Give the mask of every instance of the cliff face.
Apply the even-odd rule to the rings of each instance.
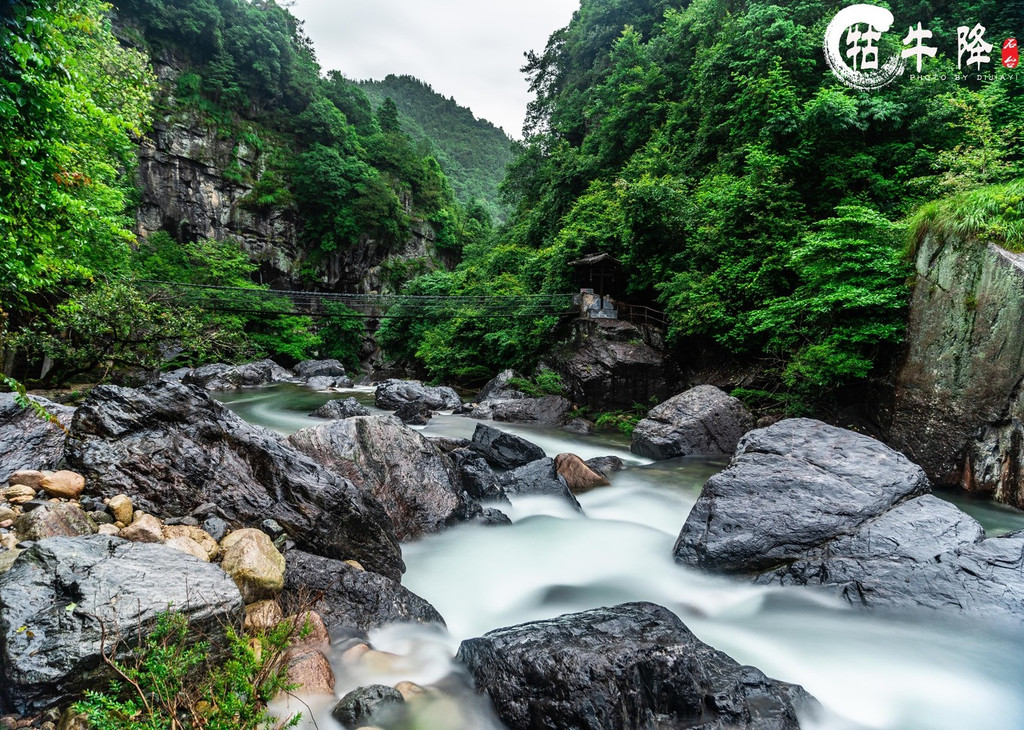
[[[955,486],[1024,508],[1024,483],[1020,474],[1024,458],[1024,285],[1024,257],[978,241],[942,240],[930,235],[922,242],[916,257],[916,281],[910,309],[906,357],[897,377],[890,443],[921,465],[935,483]]]

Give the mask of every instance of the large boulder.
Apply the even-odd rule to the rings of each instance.
[[[523,399],[528,397],[525,393],[518,389],[512,384],[512,380],[523,377],[511,369],[506,369],[486,383],[474,400],[479,403],[491,400],[506,400]]]
[[[180,380],[185,384],[196,385],[207,390],[224,390],[243,387],[251,387],[294,380],[293,373],[269,359],[236,366],[219,363],[202,366],[185,374]]]
[[[674,613],[648,602],[607,607],[493,631],[462,643],[456,656],[472,673],[477,690],[489,696],[500,719],[512,730],[531,730],[535,728],[584,730],[664,728],[699,728],[703,730],[798,730],[800,724],[789,696],[795,692],[752,667],[742,665],[698,640]]]
[[[556,470],[555,462],[552,458],[546,457],[504,473],[498,478],[498,485],[505,495],[522,496],[552,496],[563,500],[576,510],[582,512],[582,508],[568,486],[566,481]]]
[[[549,395],[541,397],[490,399],[471,408],[467,414],[472,418],[514,423],[526,423],[549,426],[561,426],[567,423],[572,406],[572,402],[561,396]]]
[[[378,408],[392,411],[407,403],[420,403],[432,410],[453,410],[462,404],[461,398],[452,388],[444,386],[425,386],[420,381],[412,380],[388,379],[379,384],[375,392],[375,403]]]
[[[745,435],[728,469],[708,479],[679,536],[674,549],[678,561],[710,571],[756,576],[757,582],[830,586],[851,602],[871,606],[922,606],[986,615],[1012,615],[1024,620],[1024,535],[985,539],[981,525],[955,507],[927,494],[930,485],[922,469],[880,442],[866,436],[808,419],[789,419]]]
[[[378,574],[365,571],[352,564],[315,555],[298,550],[290,550],[286,556],[285,586],[283,598],[293,599],[300,603],[314,596],[317,600],[310,608],[318,613],[332,632],[362,633],[394,623],[444,624],[443,618],[429,603],[396,582]]]
[[[325,360],[305,360],[300,362],[293,367],[293,371],[297,377],[305,379],[321,376],[332,376],[337,377],[346,375],[345,367],[336,359],[327,359]]]
[[[637,425],[632,436],[631,451],[655,460],[694,455],[717,454],[731,454],[742,435],[754,426],[754,419],[739,400],[711,385],[701,385],[677,395],[653,408]]]
[[[158,382],[137,390],[108,386],[97,387],[79,409],[74,420],[68,459],[89,482],[91,491],[103,496],[128,495],[136,508],[165,518],[183,516],[210,502],[231,528],[254,527],[269,518],[282,525],[299,546],[330,557],[358,560],[368,568],[397,579],[405,569],[391,523],[379,501],[302,454],[266,429],[249,424],[198,389],[176,383]]]
[[[468,448],[459,448],[450,454],[463,489],[473,498],[482,501],[494,501],[507,502],[504,492],[498,485],[499,478],[482,454]]]
[[[513,469],[543,458],[545,454],[542,448],[520,437],[483,424],[477,424],[470,445],[470,449],[479,453],[493,466],[500,469]]]
[[[349,397],[344,399],[339,398],[327,402],[309,414],[312,417],[328,419],[342,419],[357,416],[365,416],[370,415],[370,410],[361,404],[353,397]]]
[[[158,614],[171,610],[184,613],[198,634],[216,639],[228,625],[240,626],[244,611],[241,595],[229,576],[217,567],[176,550],[157,544],[132,543],[110,536],[97,535],[86,537],[44,539],[21,554],[11,569],[0,576],[0,661],[3,674],[0,690],[7,708],[24,714],[77,699],[83,689],[104,689],[113,672],[103,660],[100,651],[110,654],[122,642],[132,641],[150,629]]]
[[[44,398],[33,396],[28,397],[56,418],[62,426],[44,419],[31,408],[24,408],[17,403],[13,393],[0,393],[0,483],[6,482],[14,472],[24,469],[52,469],[57,467],[63,458],[66,436],[65,428],[70,425],[75,409],[71,407],[57,404]]]
[[[390,415],[357,417],[333,421],[301,430],[289,437],[290,444],[330,470],[348,479],[379,500],[390,517],[397,536],[402,540],[413,539],[427,533],[437,532],[454,523],[471,517],[479,512],[479,506],[462,493],[450,459],[442,453],[435,444]]]

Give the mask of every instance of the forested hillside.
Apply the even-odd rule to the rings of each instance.
[[[393,99],[399,111],[403,130],[425,147],[435,156],[452,185],[459,200],[468,205],[477,202],[483,205],[494,218],[505,219],[507,210],[499,199],[499,187],[511,156],[511,141],[504,131],[485,120],[476,118],[471,110],[437,93],[427,84],[411,76],[389,76],[379,81],[363,81],[358,84],[372,102],[379,106],[387,97]]]
[[[880,89],[860,92],[841,83],[827,68],[821,49],[826,27],[842,3],[815,1],[777,4],[758,0],[699,0],[685,5],[651,0],[585,0],[569,25],[553,33],[545,49],[529,55],[524,69],[535,93],[526,121],[529,134],[518,150],[502,188],[513,214],[492,246],[471,248],[457,272],[427,275],[409,290],[456,293],[478,291],[484,282],[499,282],[508,291],[562,291],[571,289],[568,262],[587,254],[607,251],[625,264],[628,298],[667,309],[671,338],[683,363],[700,355],[754,364],[762,375],[747,397],[799,411],[884,372],[903,332],[909,269],[904,252],[908,218],[923,202],[1014,179],[1021,169],[1022,76],[999,65],[999,43],[1024,29],[1024,12],[1017,3],[892,3],[896,23],[883,42],[898,52],[904,29],[919,22],[933,31],[939,55],[925,60],[926,81],[907,75]],[[502,359],[515,352],[517,365],[533,363],[546,346],[542,337],[515,324],[480,334],[473,322],[440,321],[392,344],[439,376],[510,364]],[[984,24],[995,60],[983,70],[995,80],[959,79],[956,26]],[[1007,205],[1020,200],[1019,189],[990,192]],[[503,347],[480,348],[480,337]]]

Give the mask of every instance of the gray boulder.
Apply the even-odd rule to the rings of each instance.
[[[754,427],[754,419],[739,400],[711,385],[701,385],[677,395],[653,408],[637,425],[632,435],[631,452],[657,460],[693,455],[716,454],[731,454],[742,435]]]
[[[293,549],[286,554],[286,568],[283,598],[294,598],[299,604],[313,596],[318,599],[309,609],[317,612],[332,632],[364,633],[389,624],[400,623],[444,624],[444,620],[432,605],[396,582],[384,576],[363,570],[344,562]]]
[[[410,402],[400,406],[395,410],[394,415],[407,425],[426,425],[433,415],[433,411],[422,403]]]
[[[357,416],[365,416],[370,415],[370,410],[361,404],[353,397],[349,397],[344,399],[336,399],[329,401],[309,414],[312,417],[330,419],[342,419]]]
[[[284,382],[294,379],[293,373],[269,359],[236,366],[219,363],[202,366],[193,370],[182,377],[181,382],[185,384],[196,385],[207,390],[224,390],[243,387],[253,387],[278,382]]]
[[[499,477],[498,485],[506,495],[541,496],[553,496],[564,500],[577,511],[582,512],[582,508],[563,477],[557,473],[554,459],[546,457],[521,467],[506,472]]]
[[[20,555],[12,568],[0,577],[0,664],[3,674],[0,690],[7,708],[25,714],[72,701],[85,689],[105,689],[112,670],[102,661],[101,650],[110,653],[122,642],[129,642],[150,629],[158,614],[172,609],[184,613],[197,632],[215,639],[223,634],[226,626],[239,626],[244,612],[241,595],[231,578],[216,566],[169,547],[157,544],[133,543],[115,537],[96,535],[76,538],[53,538],[38,542]]]
[[[490,399],[471,408],[467,414],[472,418],[514,423],[529,423],[550,426],[561,426],[568,422],[572,405],[569,400],[560,396],[550,395],[537,398]]]
[[[930,487],[922,469],[885,445],[869,437],[809,419],[789,419],[748,434],[741,441],[729,468],[707,481],[676,542],[675,554],[678,561],[712,571],[756,576],[757,583],[829,586],[851,602],[871,607],[921,606],[980,615],[1024,617],[1024,535],[985,539],[981,525],[955,507],[927,494]]]
[[[399,540],[413,539],[427,533],[437,532],[452,524],[472,517],[479,512],[479,506],[462,493],[450,459],[432,442],[406,426],[392,415],[357,417],[329,422],[301,430],[289,437],[289,443],[324,467],[350,480],[381,503],[389,515]]]
[[[294,374],[300,378],[307,379],[319,376],[328,376],[337,377],[346,375],[346,371],[341,362],[336,359],[328,359],[324,360],[309,360],[301,361],[293,367]]]
[[[450,453],[463,489],[473,498],[479,500],[508,502],[504,492],[498,484],[499,478],[482,454],[468,448],[461,448]]]
[[[540,447],[520,437],[483,424],[477,424],[469,448],[479,453],[493,466],[500,469],[513,469],[543,458],[546,454]]]
[[[58,425],[42,418],[31,409],[24,408],[16,402],[13,393],[1,393],[0,398],[0,483],[6,482],[10,475],[22,469],[53,469],[59,466],[64,454],[66,432]],[[35,396],[28,396],[32,400],[41,405],[66,428],[70,425],[75,409],[71,407],[57,404],[47,399]]]
[[[350,388],[353,386],[353,381],[348,376],[328,376],[314,376],[309,378],[305,384],[308,389],[320,391],[333,389]]]
[[[405,712],[405,699],[399,691],[387,685],[376,684],[360,687],[347,693],[332,710],[331,717],[348,728],[361,728],[369,726],[392,725],[400,722]]]
[[[513,369],[506,369],[486,383],[482,390],[476,395],[475,402],[480,403],[491,400],[511,400],[528,398],[526,394],[514,387],[510,382],[515,378],[522,378]]]
[[[67,458],[85,476],[91,493],[107,496],[123,493],[131,497],[136,507],[160,517],[179,517],[210,502],[232,528],[257,527],[269,517],[282,525],[299,547],[330,557],[358,559],[367,568],[397,579],[405,568],[389,518],[380,503],[348,481],[323,468],[267,430],[249,424],[197,388],[162,381],[137,390],[108,386],[97,387],[75,415]]]
[[[375,403],[377,407],[386,410],[397,410],[401,405],[412,402],[419,403],[432,410],[453,410],[462,404],[461,398],[452,388],[444,386],[427,386],[416,380],[387,379],[379,384],[375,392]]]
[[[790,696],[803,692],[769,678],[753,667],[744,666],[698,640],[674,613],[651,603],[631,603],[500,629],[462,643],[456,658],[468,667],[478,691],[489,696],[500,719],[512,730],[604,730],[608,728],[699,728],[703,730],[798,730],[799,724]]]

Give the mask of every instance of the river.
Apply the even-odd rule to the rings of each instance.
[[[669,607],[701,640],[772,677],[803,685],[825,708],[821,717],[803,718],[805,728],[816,730],[1019,730],[1024,727],[1024,631],[1018,626],[927,611],[869,612],[853,608],[828,593],[810,589],[762,587],[693,571],[672,561],[672,545],[706,478],[726,465],[726,460],[682,459],[653,463],[629,453],[626,440],[610,435],[582,436],[558,430],[488,422],[537,443],[550,455],[569,451],[586,458],[614,453],[626,462],[627,468],[611,477],[612,486],[580,495],[585,517],[552,498],[515,499],[509,527],[462,526],[404,545],[405,586],[432,603],[446,619],[448,632],[398,626],[372,634],[373,647],[398,655],[371,666],[349,666],[340,661],[341,645],[333,659],[338,677],[338,695],[368,682],[395,683],[405,679],[439,688],[414,723],[424,730],[482,730],[499,726],[484,703],[472,695],[450,660],[460,641],[498,627],[641,599]],[[372,389],[365,388],[341,393],[315,393],[296,386],[282,385],[270,388],[217,394],[222,400],[245,419],[285,434],[323,421],[305,415],[328,399],[351,395],[372,407]],[[956,499],[994,535],[1024,527],[1024,513],[988,503]],[[420,431],[428,436],[470,436],[477,422],[460,416],[437,415]],[[312,707],[319,729],[340,728],[324,703]]]

